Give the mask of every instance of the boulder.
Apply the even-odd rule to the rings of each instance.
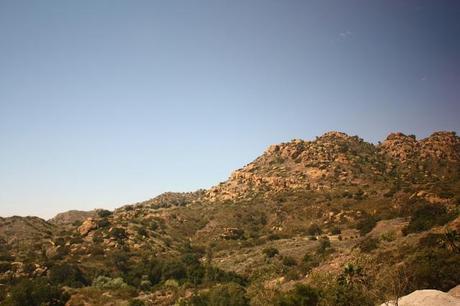
[[[91,231],[97,228],[97,222],[92,218],[87,218],[83,223],[78,229],[79,233],[83,236],[85,236]]]
[[[437,290],[418,290],[399,299],[397,306],[460,306],[460,299],[455,297],[448,293]],[[394,306],[397,305],[393,302],[382,303],[381,306]]]

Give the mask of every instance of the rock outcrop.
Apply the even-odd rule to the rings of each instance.
[[[397,304],[394,302],[389,302],[381,304],[381,306],[396,306],[394,305],[403,306],[460,306],[460,299],[448,293],[437,290],[418,290],[399,299]]]

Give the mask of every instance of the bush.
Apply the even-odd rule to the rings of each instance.
[[[107,218],[103,218],[97,221],[97,226],[98,228],[102,228],[109,227],[110,225],[110,223]]]
[[[11,270],[12,266],[10,262],[0,262],[0,273],[4,273],[10,270]]]
[[[318,224],[314,223],[312,225],[311,224],[307,230],[308,235],[313,236],[321,235],[322,233],[322,231]]]
[[[337,235],[341,234],[341,229],[338,227],[333,227],[331,231],[332,236],[333,235]]]
[[[136,299],[134,299],[129,302],[129,306],[145,306],[145,303],[143,301]]]
[[[447,291],[460,283],[460,255],[452,253],[444,249],[423,249],[414,255],[410,260],[410,265],[413,269],[412,273],[413,277],[412,284],[415,287],[412,289],[435,289],[443,291]]]
[[[65,263],[63,264],[59,264],[52,267],[49,272],[49,279],[52,284],[61,286],[64,285],[72,287],[81,287],[89,284],[81,271],[77,266],[70,265]]]
[[[362,236],[363,236],[372,231],[372,230],[375,226],[377,224],[378,220],[376,217],[367,215],[368,216],[366,216],[360,220],[356,226],[356,230],[357,228]]]
[[[174,260],[170,261],[168,261],[163,264],[162,269],[162,279],[165,280],[173,279],[177,280],[181,280],[186,278],[187,274],[185,266],[182,262]]]
[[[246,295],[245,289],[238,284],[234,283],[227,283],[229,284],[220,285],[211,289],[209,293],[209,305],[218,306],[249,306],[249,300]]]
[[[115,290],[120,289],[127,288],[128,286],[121,277],[113,279],[109,277],[103,276],[99,276],[93,281],[92,286],[101,289],[111,289]]]
[[[293,291],[282,295],[277,298],[274,305],[281,306],[314,306],[319,305],[320,297],[319,291],[309,286],[305,285],[298,284]]]
[[[264,249],[263,248],[262,252],[267,258],[271,258],[279,254],[279,252],[277,248],[272,247],[268,247]]]
[[[112,212],[111,211],[102,209],[103,210],[99,210],[97,213],[100,218],[106,218],[112,215]]]
[[[117,240],[119,242],[120,242],[127,238],[127,234],[125,230],[126,229],[120,228],[112,228],[111,232],[111,236]]]
[[[412,214],[411,219],[408,225],[403,230],[404,235],[411,233],[419,232],[428,230],[435,226],[443,225],[452,220],[454,216],[448,213],[447,209],[443,206],[430,204],[419,206]]]
[[[324,238],[319,241],[319,245],[317,249],[317,253],[321,255],[325,255],[329,251],[331,250],[331,244],[329,240],[330,239],[324,239]]]
[[[1,305],[10,306],[40,306],[45,305],[60,306],[64,306],[70,297],[62,290],[55,286],[49,285],[43,277],[39,279],[29,280],[27,279],[20,282],[12,288],[9,296]]]
[[[292,257],[288,256],[284,256],[282,261],[283,265],[288,266],[293,266],[297,265],[297,261]]]
[[[140,236],[144,236],[147,237],[148,235],[148,234],[147,230],[143,227],[139,227],[137,230],[137,232]]]
[[[212,282],[229,282],[236,283],[242,286],[245,286],[248,280],[234,272],[227,272],[215,267],[210,266],[206,268],[206,280]]]
[[[375,238],[367,237],[369,238],[366,238],[358,244],[358,246],[362,252],[368,253],[378,248],[379,244],[379,240]]]

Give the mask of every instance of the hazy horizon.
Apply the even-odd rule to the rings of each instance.
[[[369,142],[383,141],[390,132],[398,131],[424,138],[439,130],[460,131],[460,3],[445,1],[284,1],[200,1],[196,2],[176,1],[96,1],[61,2],[57,1],[0,1],[0,216],[36,215],[47,219],[66,210],[110,209],[151,198],[165,191],[191,191],[212,186],[226,179],[231,172],[256,158],[268,145],[298,138],[311,140],[327,131],[336,130],[359,136]]]

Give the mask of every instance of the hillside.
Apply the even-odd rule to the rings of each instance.
[[[69,305],[142,305],[249,305],[300,305],[299,299],[308,297],[313,305],[375,305],[423,288],[447,291],[460,283],[460,138],[453,132],[436,132],[424,139],[417,140],[415,136],[393,133],[376,146],[357,137],[338,132],[329,132],[313,140],[296,140],[271,146],[257,159],[232,173],[228,180],[210,189],[187,193],[166,193],[144,202],[126,205],[114,211],[98,210],[87,212],[71,211],[57,216],[48,222],[37,218],[12,217],[0,220],[1,263],[0,281],[5,303],[10,304],[16,288],[23,288],[22,278],[44,281],[55,290],[65,289]]]

